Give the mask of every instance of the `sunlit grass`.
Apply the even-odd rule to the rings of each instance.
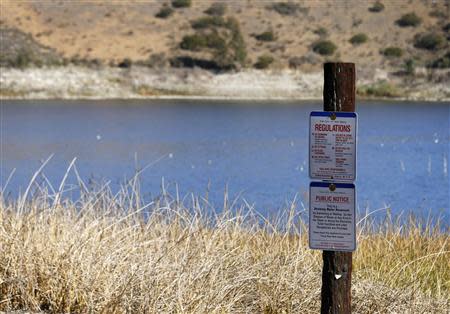
[[[88,188],[80,179],[77,186],[80,193],[78,201],[64,197],[67,187],[63,182],[57,190],[32,184],[21,197],[12,201],[2,197],[0,207],[0,311],[15,310],[84,313],[88,312],[125,313],[318,313],[320,306],[321,268],[321,252],[309,250],[307,243],[307,227],[301,218],[307,214],[294,203],[279,214],[277,219],[266,220],[250,206],[235,207],[225,194],[224,206],[216,213],[205,200],[194,197],[183,201],[177,196],[171,196],[163,189],[161,197],[145,203],[139,191],[139,181],[137,177],[128,182],[119,193],[113,194],[107,185]],[[436,221],[415,219],[396,221],[388,215],[384,223],[373,223],[367,217],[358,224],[358,248],[353,257],[353,313],[444,313],[448,311],[450,291],[450,251],[448,231]]]

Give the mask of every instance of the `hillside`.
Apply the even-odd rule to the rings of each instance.
[[[382,67],[390,63],[379,51],[389,46],[401,47],[404,51],[404,58],[414,57],[422,61],[432,59],[438,52],[430,52],[426,50],[414,48],[414,35],[426,32],[443,33],[442,28],[448,20],[448,1],[385,1],[382,12],[372,12],[368,10],[374,3],[370,1],[340,1],[338,6],[335,1],[301,1],[296,12],[281,14],[270,8],[271,1],[223,1],[226,5],[225,15],[235,17],[239,21],[247,47],[248,57],[253,62],[264,53],[272,54],[278,67],[289,67],[289,59],[296,57],[303,57],[299,67],[307,69],[323,62],[323,57],[311,51],[311,45],[322,36],[334,42],[338,48],[336,53],[329,58],[355,61],[368,67]],[[165,19],[155,17],[165,1],[126,1],[126,6],[117,1],[76,2],[62,1],[41,1],[31,2],[2,0],[1,5],[1,23],[30,34],[39,42],[46,46],[53,48],[67,58],[78,57],[88,59],[99,59],[106,63],[119,62],[127,57],[133,60],[147,60],[151,55],[162,54],[167,58],[183,54],[179,46],[182,36],[193,32],[189,22],[205,15],[204,11],[210,7],[213,1],[193,1],[190,8],[174,9],[174,13]],[[416,27],[400,27],[395,22],[403,15],[412,12],[416,13],[423,21]],[[253,35],[272,30],[276,37],[272,42],[258,41]],[[368,37],[368,42],[358,45],[352,45],[348,40],[357,33],[365,33]],[[320,35],[326,31],[328,35]]]
[[[150,68],[161,67],[190,67],[195,66],[212,70],[246,69],[250,68],[279,70],[292,69],[307,73],[320,72],[324,61],[349,61],[357,64],[359,78],[373,79],[379,71],[392,74],[412,74],[419,68],[448,68],[450,63],[449,48],[449,19],[450,1],[417,0],[369,1],[348,0],[336,1],[318,0],[285,2],[263,1],[214,1],[204,0],[148,1],[23,1],[1,0],[0,5],[1,12],[0,23],[3,33],[5,29],[21,32],[32,38],[34,42],[57,54],[60,60],[51,59],[56,65],[81,64],[119,66],[125,68],[135,64]],[[4,61],[7,48],[13,45],[14,38],[2,37],[1,57]],[[447,81],[449,76],[448,71],[438,74],[438,81]],[[31,50],[26,46],[22,51]]]

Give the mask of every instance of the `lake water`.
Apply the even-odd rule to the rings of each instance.
[[[308,184],[308,120],[310,110],[321,110],[322,104],[317,101],[287,102],[263,102],[159,100],[131,101],[79,101],[2,101],[1,108],[2,151],[1,156],[1,182],[3,186],[12,170],[17,169],[5,190],[13,195],[24,189],[33,174],[51,153],[55,155],[45,169],[46,176],[54,186],[58,186],[71,160],[77,156],[77,168],[84,179],[110,180],[113,188],[134,174],[137,159],[139,167],[154,163],[142,176],[142,188],[149,197],[156,196],[161,190],[162,177],[172,191],[176,182],[182,195],[192,192],[200,196],[209,191],[209,200],[220,208],[226,185],[231,197],[239,196],[265,213],[273,213],[295,197],[307,206]],[[450,103],[380,102],[364,102],[356,104],[359,117],[357,197],[359,209],[376,209],[390,205],[393,212],[410,211],[421,214],[430,212],[434,215],[446,214],[445,221],[449,221],[449,181],[448,172]]]

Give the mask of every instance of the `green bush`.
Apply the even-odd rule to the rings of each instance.
[[[325,55],[326,56],[331,55],[336,51],[337,47],[334,43],[328,40],[322,40],[313,44],[313,51],[321,55]]]
[[[12,67],[23,68],[30,66],[33,62],[34,57],[32,51],[25,49],[21,49],[17,54],[15,59],[11,64]]]
[[[191,24],[192,28],[197,29],[203,29],[211,27],[222,27],[226,26],[226,22],[222,17],[218,16],[205,16],[207,17],[202,17],[195,20],[191,22]]]
[[[405,74],[408,75],[413,75],[415,72],[415,63],[413,59],[407,59],[404,64]]]
[[[197,51],[206,46],[206,40],[204,35],[196,34],[192,35],[187,35],[183,37],[180,46],[181,49],[193,51]]]
[[[300,5],[296,3],[290,2],[277,2],[267,7],[267,8],[275,11],[281,15],[290,16],[295,16],[298,12],[302,12],[306,13],[308,10],[305,8],[300,7]]]
[[[359,33],[351,37],[350,42],[351,43],[354,45],[358,45],[364,43],[368,41],[368,36],[366,34],[362,33]]]
[[[183,8],[190,7],[192,3],[192,1],[190,0],[172,0],[172,6],[175,8]]]
[[[260,34],[255,35],[255,38],[260,41],[265,41],[267,42],[274,41],[276,38],[273,32],[271,31],[267,31]]]
[[[238,20],[233,17],[229,17],[227,21],[227,27],[232,33],[230,45],[230,49],[232,50],[231,56],[232,63],[236,62],[242,66],[244,64],[247,57],[246,47],[244,39],[241,32]]]
[[[223,3],[213,3],[208,9],[203,12],[206,13],[206,14],[214,16],[223,16],[226,12],[226,5]]]
[[[450,51],[449,51],[442,57],[436,59],[428,65],[428,67],[435,68],[442,68],[440,69],[446,68],[450,68]]]
[[[416,48],[428,50],[433,51],[437,50],[443,47],[445,43],[445,38],[442,36],[438,34],[430,33],[426,33],[428,34],[419,34],[415,36],[415,40],[414,45]]]
[[[167,18],[173,14],[174,10],[170,7],[167,6],[163,6],[160,10],[155,16],[155,17],[160,18]]]
[[[379,1],[376,1],[373,5],[373,6],[369,8],[369,11],[372,12],[377,13],[383,11],[385,7],[384,4]]]
[[[401,48],[397,47],[387,47],[386,49],[382,50],[382,54],[387,57],[393,57],[397,58],[402,56],[403,55],[403,51]]]
[[[320,27],[315,30],[314,29],[314,33],[320,36],[320,37],[324,37],[328,36],[328,32],[326,28],[322,27]]]
[[[213,16],[209,16],[197,20],[191,23],[193,28],[197,30],[196,34],[184,36],[179,45],[181,49],[197,52],[208,52],[213,58],[209,60],[203,59],[200,63],[214,63],[214,65],[222,69],[230,69],[239,67],[244,65],[247,56],[246,51],[245,42],[242,35],[238,21],[232,17],[225,20],[221,17]]]
[[[212,49],[219,50],[217,51],[225,50],[227,46],[226,40],[220,36],[217,32],[212,32],[212,33],[204,35],[206,39],[206,47]]]
[[[413,12],[412,13],[404,14],[401,18],[396,21],[396,24],[401,27],[415,27],[419,25],[422,21],[423,20],[419,17]]]
[[[200,34],[188,35],[184,36],[180,44],[180,48],[186,50],[195,51],[199,51],[203,48],[217,49],[221,50],[225,48],[226,44],[225,39],[221,38],[219,34],[215,32],[207,34]]]
[[[255,68],[258,69],[266,69],[274,62],[274,58],[272,56],[268,55],[261,55],[263,56],[259,56],[257,61],[254,65]]]

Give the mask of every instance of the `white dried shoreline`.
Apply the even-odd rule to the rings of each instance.
[[[306,73],[290,70],[280,70],[266,71],[248,70],[232,73],[216,74],[200,69],[153,69],[135,66],[127,69],[104,67],[94,68],[70,66],[62,67],[15,69],[0,68],[0,99],[146,99],[151,98],[174,99],[234,99],[247,100],[270,99],[278,100],[309,99],[322,99],[323,73]],[[420,83],[411,84],[402,96],[395,99],[442,101],[450,101],[450,85],[445,82],[439,83]],[[389,80],[393,79],[385,71],[377,70],[371,75],[358,79],[358,86],[370,84],[383,80]]]

